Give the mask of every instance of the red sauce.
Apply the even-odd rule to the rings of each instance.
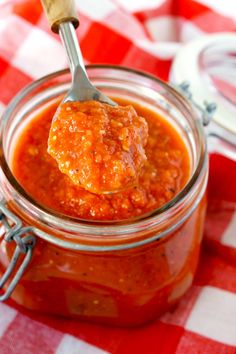
[[[173,198],[185,185],[189,177],[190,164],[187,148],[174,127],[155,112],[132,102],[138,116],[144,117],[148,124],[149,133],[145,150],[147,158],[141,171],[139,178],[138,185],[121,192],[109,195],[100,195],[92,193],[74,184],[72,180],[58,169],[57,162],[47,153],[47,144],[51,122],[59,103],[53,103],[35,116],[21,133],[13,153],[12,164],[13,173],[26,192],[43,205],[67,215],[84,219],[103,220],[119,220],[126,219],[144,214],[162,206]],[[126,105],[130,102],[118,100],[119,104]],[[87,154],[82,149],[82,158]],[[99,171],[95,170],[94,174],[96,178]],[[93,163],[88,169],[93,169]],[[67,146],[71,146],[69,140]],[[50,144],[52,139],[51,135]]]
[[[106,251],[77,251],[63,248],[59,245],[53,244],[38,237],[36,247],[31,261],[13,294],[14,300],[28,308],[47,313],[53,313],[117,325],[130,325],[139,324],[158,316],[175,305],[191,285],[198,259],[204,219],[205,197],[186,219],[173,230],[173,219],[165,221],[165,226],[148,229],[148,223],[142,237],[148,238],[167,230],[168,234],[145,245],[124,250]],[[53,103],[35,116],[21,132],[12,157],[12,168],[15,175],[25,190],[41,204],[69,215],[87,219],[114,220],[125,219],[140,215],[161,206],[174,197],[183,187],[189,178],[190,166],[188,151],[182,139],[173,127],[158,114],[142,106],[134,104],[137,114],[144,117],[148,123],[149,133],[147,144],[145,148],[147,159],[141,173],[138,186],[112,195],[97,195],[85,190],[74,184],[72,180],[58,169],[57,163],[47,152],[47,142],[52,118],[55,113],[58,103]],[[1,258],[11,260],[15,247],[13,243],[8,243]],[[34,225],[39,228],[43,225],[36,220],[29,220],[27,215],[21,215],[26,225]],[[88,244],[80,234],[73,235],[75,242]],[[42,230],[54,236],[54,230],[44,225]],[[101,235],[100,242],[106,244],[106,237]],[[122,246],[126,237],[117,240]],[[132,235],[133,239],[140,237],[134,231]],[[119,101],[119,104],[127,105],[127,101]],[[62,239],[68,237],[66,232]]]
[[[147,123],[144,118],[138,116],[136,112],[132,106],[112,106],[95,101],[87,101],[83,102],[67,102],[60,105],[53,119],[49,134],[48,147],[49,154],[57,161],[60,171],[68,175],[75,184],[91,192],[99,194],[103,193],[120,191],[136,184],[141,170],[146,160],[144,147],[147,143],[148,131]]]

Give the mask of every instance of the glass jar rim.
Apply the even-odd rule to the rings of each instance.
[[[100,221],[85,220],[67,216],[38,204],[34,199],[27,194],[18,182],[12,173],[4,154],[2,134],[3,130],[3,126],[14,109],[20,102],[24,96],[43,83],[49,80],[68,73],[69,69],[64,69],[45,76],[33,82],[20,91],[12,100],[7,107],[2,117],[0,133],[0,151],[2,152],[0,158],[0,166],[4,175],[14,189],[20,196],[25,201],[42,215],[45,222],[49,221],[57,225],[62,223],[65,228],[67,227],[74,232],[85,233],[88,231],[94,235],[111,235],[118,232],[119,235],[124,235],[124,231],[129,227],[129,234],[137,230],[142,231],[147,226],[147,221],[156,223],[160,222],[159,217],[163,220],[167,217],[166,213],[175,208],[184,200],[192,189],[199,177],[202,171],[206,161],[206,155],[205,138],[201,124],[197,124],[198,118],[195,119],[195,124],[198,133],[204,142],[199,148],[201,149],[196,167],[184,188],[170,201],[161,207],[141,216],[130,219],[118,221]],[[182,103],[189,114],[196,118],[196,114],[188,100],[175,89],[168,84],[148,73],[126,67],[113,65],[88,65],[86,70],[99,69],[107,69],[119,71],[119,70],[134,74],[153,81],[169,91],[178,101]]]

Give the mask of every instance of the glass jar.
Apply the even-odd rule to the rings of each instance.
[[[0,172],[2,201],[0,205],[2,225],[0,252],[0,271],[4,274],[0,283],[5,289],[5,293],[0,297],[2,301],[10,295],[19,304],[33,310],[117,325],[137,325],[152,319],[174,306],[187,290],[191,286],[198,261],[206,206],[205,192],[208,174],[208,161],[205,137],[201,119],[182,95],[164,82],[144,73],[125,68],[110,66],[88,66],[88,74],[92,83],[109,96],[123,98],[140,103],[158,112],[176,127],[188,147],[191,164],[191,177],[182,191],[173,199],[162,207],[144,216],[123,222],[93,222],[67,217],[40,205],[23,190],[13,175],[10,167],[12,151],[20,129],[37,111],[66,92],[70,85],[70,75],[68,71],[61,71],[45,77],[31,84],[18,94],[8,106],[1,121]]]

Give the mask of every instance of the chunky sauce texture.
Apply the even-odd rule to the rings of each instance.
[[[67,215],[83,219],[98,220],[123,220],[144,214],[162,206],[169,201],[181,190],[188,180],[190,171],[190,163],[188,151],[182,139],[173,127],[155,112],[135,103],[124,100],[116,100],[120,105],[125,106],[131,104],[137,113],[137,117],[144,117],[148,125],[149,134],[146,142],[146,130],[135,126],[135,137],[139,135],[144,141],[146,158],[142,155],[141,160],[137,162],[138,166],[133,166],[134,170],[144,162],[136,185],[125,190],[114,194],[95,194],[75,184],[69,176],[59,170],[57,162],[48,152],[48,139],[52,145],[53,135],[49,135],[51,123],[59,103],[55,102],[45,108],[33,118],[21,132],[12,155],[12,169],[15,176],[26,192],[34,198],[38,203]],[[82,148],[79,163],[84,168],[88,165],[88,170],[94,173],[94,177],[89,175],[96,191],[100,186],[101,181],[98,177],[103,170],[99,170],[99,150],[101,146],[102,136],[98,136],[100,140],[95,154],[98,159],[98,166],[93,159],[86,159],[90,156],[86,148]],[[86,125],[91,123],[83,121],[85,133],[81,134],[81,140],[91,129]],[[51,145],[50,154],[55,155],[56,146]],[[59,164],[65,163],[65,157],[58,157]],[[109,161],[111,165],[118,159],[115,153],[114,158]],[[118,184],[127,177],[121,173]],[[68,129],[73,128],[73,122],[68,122]],[[131,172],[128,166],[126,170],[128,178]],[[128,145],[134,145],[133,141],[128,139]],[[77,109],[72,106],[72,110],[76,115]],[[132,114],[132,109],[128,109],[127,115]],[[67,141],[69,148],[72,141]],[[91,139],[91,145],[94,138],[93,133]],[[81,182],[86,184],[86,178]],[[110,180],[105,180],[108,185]],[[72,169],[76,168],[73,164]]]
[[[138,325],[156,317],[173,307],[191,285],[197,264],[202,234],[205,206],[205,197],[186,220],[171,231],[168,236],[141,246],[124,250],[104,252],[83,252],[66,249],[39,238],[30,265],[25,271],[13,294],[14,301],[28,308],[47,313],[54,313],[77,318],[117,325]],[[189,178],[190,168],[189,154],[183,140],[172,126],[155,112],[131,102],[117,100],[120,105],[126,105],[132,103],[138,115],[144,117],[148,124],[149,133],[145,151],[147,159],[141,171],[137,186],[112,195],[94,194],[74,184],[70,177],[59,170],[57,162],[47,152],[48,139],[51,122],[59,102],[53,103],[35,115],[20,132],[12,154],[12,170],[24,190],[43,205],[68,215],[91,220],[119,220],[141,215],[163,205],[174,197],[183,187]],[[15,250],[13,243],[9,243],[0,258],[11,260]],[[144,237],[150,237],[160,232],[160,228],[148,230],[148,225]],[[1,274],[5,271],[5,260],[3,267],[0,261]],[[75,235],[76,238],[80,240],[80,235]]]
[[[139,175],[146,160],[144,146],[146,145],[148,136],[148,127],[144,118],[138,116],[136,112],[132,106],[112,106],[95,101],[87,101],[83,102],[67,102],[60,105],[53,119],[49,135],[48,146],[48,153],[57,161],[60,171],[68,175],[75,184],[91,192],[98,194],[120,191],[137,184]]]

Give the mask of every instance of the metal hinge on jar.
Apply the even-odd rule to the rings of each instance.
[[[215,111],[216,111],[217,107],[217,105],[213,102],[210,103],[206,101],[203,102],[204,107],[203,107],[194,101],[193,96],[190,90],[190,83],[187,81],[185,81],[178,85],[177,84],[177,89],[193,104],[202,115],[202,121],[204,126],[207,126],[210,122],[211,121]]]
[[[33,248],[34,248],[36,240],[35,236],[33,234],[32,227],[23,227],[21,220],[12,213],[6,206],[5,201],[0,201],[0,222],[5,230],[4,241],[8,243],[13,242],[16,244],[16,247],[11,260],[5,272],[2,276],[0,280],[0,288],[1,290],[11,276],[15,270],[15,273],[8,286],[4,293],[0,297],[0,301],[4,301],[9,298],[22,276],[30,261],[32,257]],[[17,269],[17,271],[16,267],[19,262],[20,255],[25,255]]]

